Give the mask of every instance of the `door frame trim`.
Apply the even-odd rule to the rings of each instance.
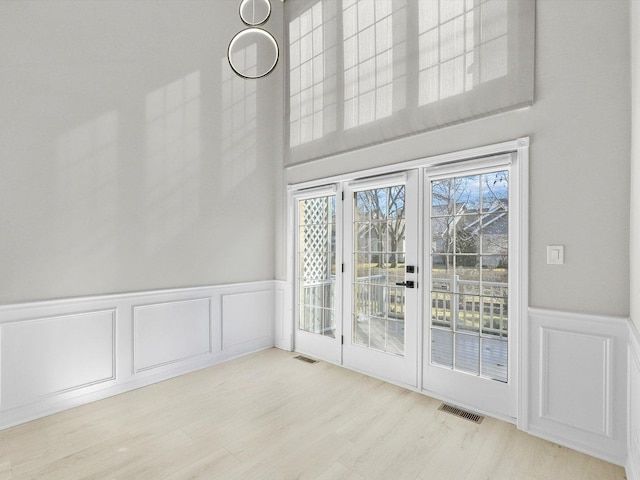
[[[355,171],[308,180],[287,185],[287,192],[293,192],[343,182],[352,182],[370,177],[386,175],[423,167],[434,167],[456,162],[466,161],[506,153],[517,152],[519,159],[523,151],[528,151],[530,144],[529,137],[522,137],[517,139],[494,144],[427,157],[423,157],[368,169]]]

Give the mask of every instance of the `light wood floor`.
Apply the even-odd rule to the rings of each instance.
[[[513,426],[487,417],[480,425],[437,411],[440,401],[325,363],[307,364],[294,359],[293,354],[272,349],[44,418],[0,432],[0,480],[15,479],[217,479],[415,479],[460,480],[501,479],[624,480],[624,469],[522,433]]]

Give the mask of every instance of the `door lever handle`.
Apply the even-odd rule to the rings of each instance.
[[[414,281],[407,281],[405,282],[396,282],[395,285],[399,286],[403,286],[407,288],[416,288],[416,282]]]

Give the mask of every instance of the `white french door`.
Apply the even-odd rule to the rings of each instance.
[[[424,317],[423,390],[461,405],[503,418],[517,416],[515,380],[515,324],[512,320],[517,311],[516,286],[512,268],[517,264],[514,237],[515,220],[511,211],[517,211],[516,198],[512,191],[511,156],[507,155],[483,162],[474,168],[469,165],[426,170],[424,221],[425,254],[424,258],[427,286],[424,292]]]
[[[295,295],[296,301],[295,324],[295,349],[300,352],[335,363],[341,363],[341,327],[339,305],[341,282],[339,267],[341,259],[340,223],[341,211],[336,192],[336,188],[332,186],[295,194],[293,200],[293,216],[295,220]]]
[[[412,170],[405,173],[349,183],[344,191],[344,263],[343,290],[344,294],[343,323],[343,362],[345,366],[401,384],[417,387],[418,313],[418,290],[417,249],[418,229],[418,171]]]
[[[484,158],[421,167],[360,180],[342,180],[331,186],[295,192],[290,212],[295,233],[295,350],[421,391],[460,406],[505,419],[517,418],[517,369],[518,319],[526,310],[526,175],[522,175],[518,153],[507,153]]]

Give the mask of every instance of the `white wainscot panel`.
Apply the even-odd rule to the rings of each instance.
[[[535,309],[529,309],[529,373],[528,404],[529,420],[527,429],[530,433],[613,463],[624,466],[626,459],[626,356],[627,332],[626,318],[586,315]]]
[[[631,322],[629,323],[630,337],[628,357],[629,361],[629,386],[628,409],[629,420],[628,441],[628,447],[627,476],[629,480],[640,480],[640,337],[637,331]]]
[[[283,281],[277,281],[275,284],[275,292],[274,343],[277,348],[288,351],[293,350],[292,331],[293,320],[292,316],[290,289],[288,283]]]
[[[182,361],[202,355],[211,353],[211,303],[210,298],[200,298],[133,307],[134,339],[134,371],[139,372]]]
[[[274,294],[272,290],[222,295],[222,350],[226,351],[250,345],[273,345]]]
[[[546,328],[542,328],[542,349],[541,406],[540,417],[600,435],[611,436],[611,412],[609,400],[611,398],[610,379],[611,356],[610,345],[611,339],[607,337],[587,335]]]
[[[104,311],[95,311],[3,324],[0,328],[0,406],[4,409],[31,403],[43,397],[60,394],[115,379],[115,309]]]

